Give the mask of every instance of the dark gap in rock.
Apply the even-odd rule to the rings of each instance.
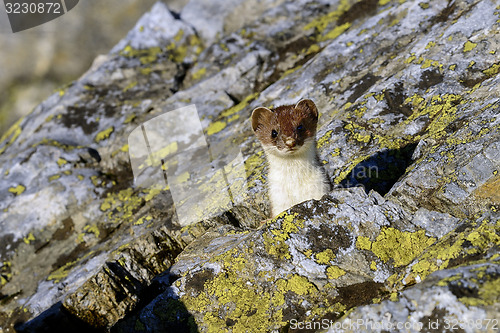
[[[174,79],[173,87],[170,88],[170,92],[173,94],[183,89],[183,84],[186,77],[188,71],[192,66],[191,64],[185,63],[181,63],[176,65],[177,66],[177,70],[175,74]]]
[[[387,106],[384,110],[380,112],[380,115],[392,114],[397,115],[403,114],[405,117],[409,117],[413,112],[412,107],[403,103],[407,97],[404,93],[403,83],[399,82],[394,85],[394,90],[384,90],[384,96]]]
[[[370,190],[374,190],[383,195],[387,194],[394,184],[405,174],[406,170],[412,162],[412,156],[417,144],[413,143],[405,146],[399,149],[386,149],[375,154],[356,165],[348,176],[341,182],[340,186],[346,188],[359,186],[363,187],[367,194]]]
[[[348,309],[352,307],[357,306],[365,305],[371,303],[371,300],[384,296],[388,293],[383,283],[381,283],[370,281],[363,282],[354,284],[348,286],[336,288],[339,294],[336,301],[340,302],[340,303],[345,305]]]
[[[450,292],[458,298],[467,297],[479,298],[479,292],[477,288],[474,287],[476,286],[463,284],[463,281],[451,281],[448,285]]]
[[[452,268],[458,266],[475,261],[476,261],[480,260],[484,258],[484,253],[475,253],[477,254],[465,255],[460,255],[456,258],[454,258],[450,259],[447,268]]]
[[[353,91],[352,93],[347,99],[348,102],[353,103],[361,96],[372,86],[381,78],[370,73],[368,73],[357,81],[351,84],[347,89],[347,91]]]
[[[233,95],[227,91],[224,91],[229,98],[231,99],[234,104],[234,105],[238,105],[241,101]]]
[[[96,149],[89,147],[87,148],[89,155],[99,163],[101,161],[101,157],[99,153]]]
[[[231,225],[237,228],[241,228],[241,225],[239,221],[232,212],[228,211],[223,214],[226,216],[229,221]]]
[[[354,4],[345,12],[341,15],[337,21],[337,25],[341,25],[352,22],[356,20],[367,16],[371,16],[377,10],[378,6],[378,0],[363,0]]]
[[[17,323],[14,327],[17,333],[65,333],[69,332],[74,333],[96,333],[105,332],[105,330],[96,328],[91,326],[87,323],[65,310],[60,301],[48,309],[29,321],[24,323]]]
[[[52,266],[52,270],[54,271],[70,263],[72,263],[76,264],[76,263],[81,257],[81,256],[88,248],[84,243],[80,243],[69,253],[65,253],[61,255],[57,258],[55,262]]]
[[[429,316],[424,316],[419,322],[423,324],[421,333],[433,333],[438,332],[441,324],[442,323],[447,321],[450,315],[446,309],[447,308],[441,308],[435,307],[432,312]],[[457,327],[457,329],[449,330],[458,333],[465,332],[461,329]]]
[[[455,1],[448,1],[448,3],[447,7],[442,10],[432,21],[433,24],[438,23],[447,22],[449,18],[449,16],[453,13],[456,8],[456,4]]]
[[[123,293],[117,292],[116,295],[119,296],[123,296],[123,299],[119,299],[117,296],[117,300],[119,302],[128,296],[125,294],[137,294],[142,291],[144,287],[143,283],[137,279],[126,269],[116,262],[106,262],[106,266],[109,270],[108,276],[115,281],[117,285],[124,288]]]
[[[423,90],[425,90],[433,86],[442,82],[444,77],[445,76],[438,71],[436,70],[427,70],[425,71],[424,71],[420,78],[419,84],[418,87]]]
[[[171,296],[169,290],[170,286],[180,277],[173,274],[168,270],[155,277],[150,285],[141,290],[139,297],[139,301],[127,315],[110,328],[110,332],[132,332],[137,331],[137,326],[138,322],[144,327],[143,331],[150,332],[156,331],[167,332],[190,332],[194,333],[199,332],[198,328],[193,316],[190,314],[184,304],[176,298]],[[158,319],[152,318],[147,322],[141,322],[141,313],[151,310],[144,310],[148,306],[152,307],[152,311],[161,311],[162,315]],[[207,276],[200,281],[202,287],[208,276]],[[197,289],[203,290],[203,287]],[[153,306],[150,304],[154,302]]]
[[[170,14],[172,15],[175,20],[181,20],[181,16],[180,13],[174,11],[170,9],[169,10]]]
[[[290,56],[294,56],[304,54],[304,51],[309,49],[311,45],[317,44],[315,38],[308,36],[302,36],[299,38],[292,40],[285,40],[286,38],[291,39],[291,36],[283,36],[282,40],[277,42],[285,42],[280,45],[267,45],[267,48],[271,50],[276,50],[275,53],[278,57],[274,64],[284,63]],[[267,86],[279,80],[285,71],[295,68],[304,64],[322,50],[318,48],[318,50],[310,53],[302,57],[298,57],[297,61],[287,68],[285,69],[275,66],[274,71],[267,80]]]

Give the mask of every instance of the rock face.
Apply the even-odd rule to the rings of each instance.
[[[216,6],[213,1],[191,0],[177,16],[159,1],[106,57],[97,59],[85,76],[49,98],[7,132],[0,144],[1,179],[0,252],[0,331],[21,332],[64,330],[129,332],[142,331],[258,332],[311,330],[358,331],[366,327],[351,325],[371,322],[375,330],[430,331],[455,320],[463,331],[493,330],[498,316],[500,221],[499,77],[500,11],[494,1],[419,2],[415,1],[234,1]],[[298,205],[263,223],[269,214],[264,154],[251,130],[249,119],[253,107],[294,103],[301,98],[313,98],[320,111],[318,142],[319,157],[336,188],[318,201],[312,200]],[[164,113],[195,104],[203,137],[182,132],[189,122],[183,121],[168,130],[179,138],[158,150],[144,145],[143,156],[129,136],[137,127],[145,133]],[[152,179],[166,169],[167,179],[139,187],[136,170]],[[199,220],[185,225],[178,209],[187,203]],[[184,154],[201,141],[200,147],[209,147],[209,160],[198,150]],[[222,193],[230,193],[230,205],[221,207]],[[177,196],[190,190],[194,198]],[[200,214],[196,202],[210,213]],[[152,133],[162,135],[161,125]]]
[[[0,51],[0,136],[18,119],[27,114],[43,100],[61,86],[65,85],[85,72],[98,54],[108,53],[110,47],[118,42],[144,12],[150,9],[156,1],[148,0],[139,2],[131,0],[111,0],[104,3],[100,2],[72,1],[77,6],[58,18],[35,28],[13,34],[7,16],[3,8],[0,21],[0,43],[2,47]],[[185,0],[168,0],[169,7],[177,12],[187,1]]]

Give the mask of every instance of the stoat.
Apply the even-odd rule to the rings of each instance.
[[[279,106],[272,110],[264,107],[258,107],[252,111],[252,127],[262,146],[266,155],[269,167],[268,182],[268,189],[271,202],[271,212],[273,217],[294,205],[310,199],[319,199],[330,190],[330,184],[319,162],[316,147],[316,130],[318,119],[318,113],[315,103],[309,99],[304,99],[293,105]]]

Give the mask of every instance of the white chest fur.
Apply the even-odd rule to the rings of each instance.
[[[328,192],[329,187],[322,169],[317,165],[316,158],[316,154],[314,149],[306,149],[303,154],[290,156],[278,156],[270,153],[266,154],[269,164],[268,187],[273,217],[294,205],[310,199],[319,199]]]

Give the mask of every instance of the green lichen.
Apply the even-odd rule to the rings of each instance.
[[[208,135],[212,135],[217,133],[223,130],[227,126],[227,122],[225,121],[216,121],[211,123],[210,123],[206,130],[207,134]]]
[[[87,232],[88,233],[92,233],[97,238],[99,238],[100,234],[100,231],[97,225],[95,224],[93,225],[86,225],[83,230]]]
[[[11,193],[15,194],[16,196],[21,194],[25,191],[26,187],[20,184],[14,187],[11,187],[7,190]]]
[[[483,70],[483,73],[488,76],[493,76],[499,73],[500,71],[500,64],[493,64],[492,66],[485,70]]]
[[[346,273],[344,270],[337,266],[328,266],[326,270],[326,274],[329,279],[336,279],[346,274]]]
[[[411,268],[410,273],[402,280],[403,284],[411,283],[417,279],[422,280],[435,271],[447,268],[450,261],[464,255],[473,255],[486,252],[490,248],[494,246],[500,246],[500,225],[490,223],[487,219],[481,225],[469,232],[462,232],[456,235],[451,235],[442,239],[437,243],[429,247],[425,252]],[[464,247],[466,240],[473,247]]]
[[[135,49],[128,45],[120,52],[120,55],[130,58],[138,58],[142,65],[145,65],[153,63],[157,60],[159,55],[163,52],[160,47],[153,47],[145,49]]]
[[[316,261],[320,264],[327,264],[331,262],[336,257],[332,249],[327,249],[323,251],[318,253],[315,255],[316,259]]]
[[[202,78],[206,73],[206,69],[207,68],[203,67],[192,74],[192,79],[196,81]]]
[[[498,300],[500,299],[500,278],[497,278],[490,281],[488,281],[481,285],[479,289],[478,296],[476,297],[463,297],[459,298],[459,301],[468,306],[485,306],[498,304]]]
[[[114,126],[112,126],[96,134],[95,138],[94,139],[95,142],[98,143],[108,138],[114,130]]]
[[[24,116],[17,121],[4,133],[0,139],[0,144],[5,144],[0,149],[0,154],[2,154],[8,146],[10,146],[18,138],[22,131],[20,124],[24,119]]]
[[[284,293],[288,291],[291,291],[298,295],[304,296],[314,292],[318,289],[305,277],[295,274],[287,279],[279,279],[276,281],[276,285],[279,290]]]
[[[322,148],[324,146],[328,144],[333,132],[333,130],[329,130],[322,136],[317,140],[317,146],[318,148]]]
[[[474,49],[477,45],[477,43],[473,43],[473,42],[468,41],[464,43],[463,52],[468,52]]]
[[[339,4],[335,10],[327,14],[313,20],[305,26],[304,25],[304,30],[308,30],[313,29],[319,34],[318,40],[322,40],[329,39],[320,35],[333,23],[337,21],[342,14],[349,10],[350,6],[349,1],[345,0],[341,0]],[[333,30],[327,33],[327,34],[331,33],[331,35],[335,35],[335,33],[331,32],[339,27],[335,27]]]
[[[28,244],[28,245],[33,241],[35,241],[35,239],[34,235],[30,232],[27,237],[24,237],[23,239],[24,243]]]
[[[279,227],[276,229],[270,229],[271,235],[265,234],[263,235],[264,241],[264,245],[267,253],[271,255],[280,259],[290,259],[291,255],[289,252],[289,248],[285,241],[289,238],[291,233],[297,232],[299,229],[304,227],[304,221],[296,219],[298,215],[297,213],[289,214],[283,212],[269,222],[273,225],[280,220]]]
[[[383,228],[373,243],[366,237],[357,237],[356,246],[360,249],[372,251],[375,255],[383,261],[387,262],[392,259],[395,267],[403,266],[407,265],[424,251],[428,247],[436,241],[436,238],[426,237],[424,229],[416,232],[403,232],[394,228]]]

